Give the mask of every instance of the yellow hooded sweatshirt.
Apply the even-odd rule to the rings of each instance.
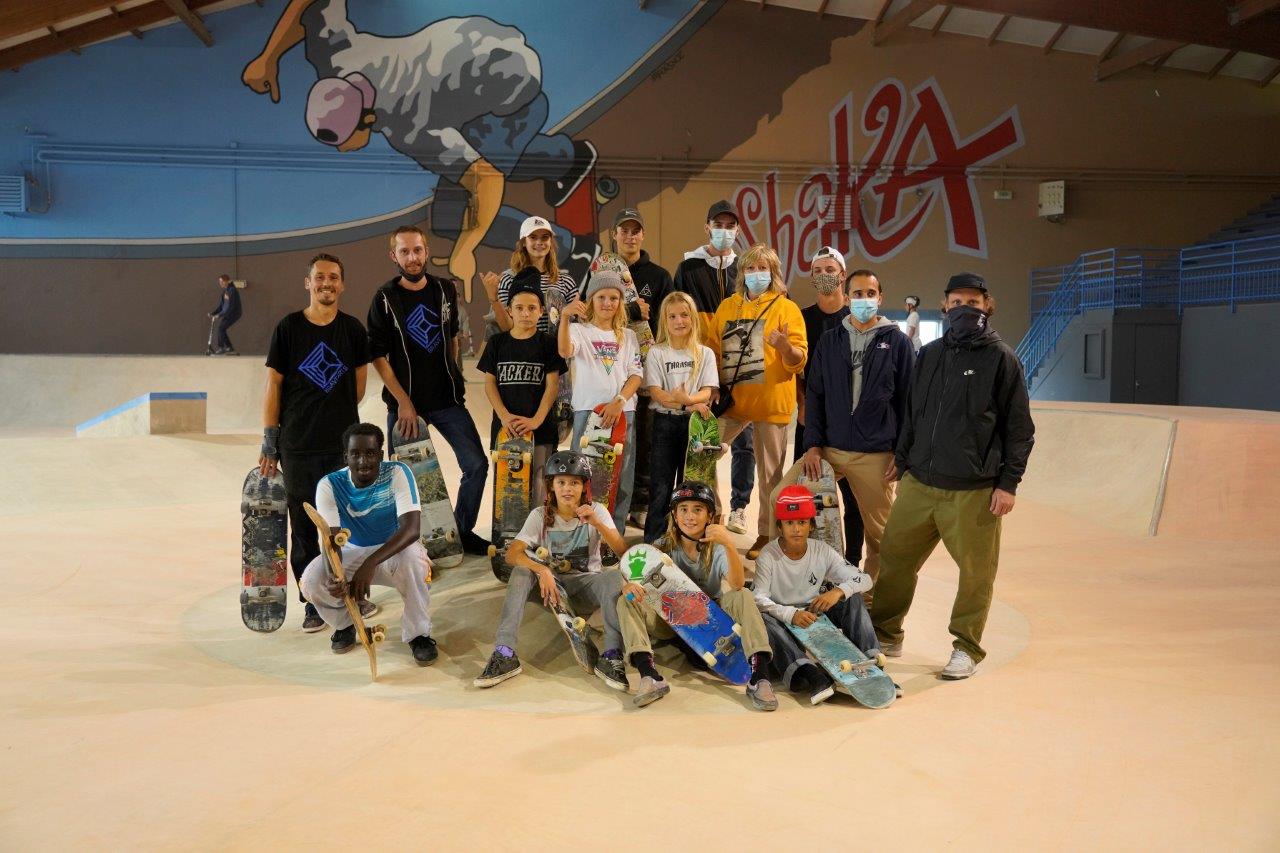
[[[785,296],[771,290],[753,300],[738,292],[725,300],[715,312],[713,323],[715,334],[706,343],[717,352],[721,384],[733,383],[740,356],[743,361],[733,388],[734,407],[725,415],[736,420],[752,422],[788,423],[796,410],[796,376],[803,370],[808,348],[803,317],[797,305]],[[798,365],[786,366],[779,352],[767,343],[770,332],[784,327],[792,345],[805,354]],[[754,320],[763,315],[763,319],[752,328]]]

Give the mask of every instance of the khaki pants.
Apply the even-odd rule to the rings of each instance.
[[[934,488],[922,484],[908,473],[902,480],[880,544],[881,572],[870,613],[878,638],[884,643],[901,643],[903,636],[902,624],[910,608],[921,567],[940,539],[959,568],[959,584],[951,615],[949,630],[955,638],[953,646],[968,653],[977,662],[986,657],[980,642],[990,607],[999,557],[1001,522],[989,509],[993,488],[960,491]]]
[[[881,544],[886,524],[894,501],[895,484],[885,482],[884,473],[894,456],[891,452],[861,453],[821,447],[822,457],[832,466],[837,479],[845,479],[851,487],[863,521],[866,553],[863,569],[874,581],[878,580],[881,562]],[[798,461],[786,471],[768,499],[771,519],[778,492],[784,487],[796,483],[803,469],[803,461]],[[875,589],[863,593],[864,601],[870,605]],[[770,526],[771,536],[777,532]]]
[[[753,445],[756,459],[757,481],[760,497],[758,517],[758,537],[773,538],[770,525],[771,505],[766,499],[773,491],[782,475],[785,463],[788,424],[740,421],[723,416],[719,421],[722,442],[730,443],[749,425],[753,424]]]
[[[652,653],[651,638],[668,639],[677,635],[648,603],[629,600],[624,594],[617,598],[617,610],[627,657],[637,652]],[[723,592],[717,601],[720,606],[741,628],[741,637],[744,651],[748,658],[759,652],[771,652],[766,629],[752,593],[747,589]]]

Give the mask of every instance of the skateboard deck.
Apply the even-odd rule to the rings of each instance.
[[[625,416],[620,416],[611,429],[604,429],[601,414],[605,406],[596,406],[589,416],[579,443],[580,452],[592,459],[591,495],[593,500],[605,504],[610,514],[615,511],[622,469],[627,430]]]
[[[823,614],[810,627],[804,628],[791,624],[786,626],[821,667],[832,677],[838,689],[850,695],[861,704],[870,708],[885,708],[894,702],[896,694],[893,681],[882,669],[884,659],[882,655],[873,661],[863,653]]]
[[[505,561],[505,549],[522,527],[530,512],[533,443],[528,437],[514,437],[504,428],[499,431],[494,449],[490,455],[495,467],[493,486],[493,520],[489,553],[492,570],[496,578],[504,583],[510,578],[511,568]]]
[[[617,196],[620,189],[619,182],[608,176],[597,178],[595,164],[592,162],[587,172],[559,206],[554,209],[554,221],[575,236],[590,236],[595,238],[599,237],[598,212],[601,207]],[[592,146],[591,151],[593,161],[595,152]]]
[[[559,376],[556,402],[553,404],[552,417],[557,421],[559,441],[563,442],[571,435],[573,418],[572,399],[572,382],[570,371],[566,370]],[[566,304],[564,296],[557,288],[553,288],[548,295],[548,321],[549,331],[553,338],[557,335],[562,310]]]
[[[823,458],[819,479],[810,479],[801,468],[797,483],[809,489],[814,494],[817,513],[810,537],[826,542],[840,555],[844,556],[843,518],[839,501],[837,485],[833,467]]]
[[[330,526],[312,505],[304,502],[303,506],[308,516],[316,526],[322,553],[332,576],[341,582],[347,581],[341,562],[339,549],[345,545],[349,536],[349,531],[341,529],[331,535]],[[369,661],[372,680],[377,681],[377,665],[375,645],[385,639],[386,626],[376,625],[371,628],[366,628],[358,606],[350,595],[345,595],[344,604],[354,624],[356,637],[367,653]]]
[[[717,462],[724,453],[717,419],[713,417],[708,418],[694,412],[689,416],[688,437],[683,476],[683,480],[694,480],[708,485],[713,491],[718,492],[717,481]]]
[[[619,274],[623,282],[624,301],[628,309],[640,299],[628,265],[621,255],[610,252],[599,254],[591,263],[590,270],[592,274],[602,270],[610,270]],[[642,363],[655,341],[651,328],[647,320],[640,319],[633,322],[629,321],[628,326],[636,336],[639,346]],[[650,306],[651,310],[657,310],[656,306]]]
[[[242,529],[242,590],[240,596],[241,617],[246,627],[258,632],[271,632],[280,628],[285,620],[288,594],[286,549],[287,537],[287,506],[283,476],[278,472],[270,478],[263,477],[256,466],[248,472],[243,484],[241,501]]]
[[[743,649],[739,625],[687,576],[674,562],[670,556],[650,545],[640,544],[629,548],[621,557],[621,568],[628,580],[642,586],[645,591],[645,603],[670,625],[679,638],[697,653],[713,672],[732,683],[746,685],[752,672]]]
[[[403,439],[397,428],[394,433],[395,447],[392,459],[406,463],[413,473],[419,493],[421,508],[421,541],[426,550],[434,568],[453,568],[463,561],[463,551],[452,506],[434,446],[428,434],[425,420],[418,418],[418,438],[410,443],[400,444]]]
[[[570,644],[573,655],[580,667],[588,674],[593,674],[595,665],[598,659],[598,651],[588,635],[587,620],[574,612],[564,589],[557,579],[556,586],[560,601],[556,605],[548,607]],[[568,560],[557,559],[545,548],[538,548],[535,552],[529,553],[530,558],[550,568],[555,572],[562,572],[570,570]]]

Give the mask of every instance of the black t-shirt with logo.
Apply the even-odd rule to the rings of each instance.
[[[465,386],[462,374],[453,357],[453,342],[459,332],[458,305],[452,283],[432,277],[423,288],[413,291],[397,285],[394,292],[399,299],[405,322],[404,337],[412,379],[397,374],[397,378],[406,389],[416,409],[423,413],[463,405],[465,401]],[[388,408],[395,409],[394,398],[390,398]]]
[[[283,375],[280,415],[281,432],[279,447],[285,453],[332,453],[341,451],[341,437],[346,428],[359,420],[355,370],[370,361],[368,341],[364,327],[356,318],[341,312],[327,325],[315,325],[300,310],[283,317],[273,332],[266,365]]]
[[[495,377],[500,397],[508,410],[514,415],[530,417],[536,414],[545,390],[546,374],[553,371],[563,375],[568,368],[559,353],[556,340],[547,333],[538,331],[531,337],[523,340],[513,337],[510,332],[498,333],[487,342],[478,364],[478,369]],[[535,433],[534,444],[558,444],[558,428],[554,417],[550,413]],[[494,414],[491,427],[491,442],[495,442],[502,422]]]

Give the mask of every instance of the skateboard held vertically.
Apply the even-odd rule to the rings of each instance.
[[[834,471],[830,463],[822,458],[820,476],[815,479],[809,478],[801,467],[797,483],[813,492],[817,513],[809,538],[817,539],[825,542],[839,554],[844,555],[843,517],[839,503],[837,483]]]
[[[490,455],[494,463],[493,498],[493,520],[489,553],[492,570],[496,578],[505,583],[512,571],[505,558],[506,547],[522,528],[531,510],[531,496],[533,444],[529,437],[515,437],[504,428],[499,431],[496,444]]]
[[[620,254],[609,252],[598,255],[591,263],[590,270],[592,275],[602,270],[609,270],[618,274],[623,282],[623,293],[625,306],[629,310],[640,298],[634,283],[629,266]],[[628,312],[628,326],[636,336],[639,347],[642,364],[655,340],[649,322],[644,319],[631,320]],[[657,310],[656,306],[650,306],[651,310]]]
[[[404,462],[411,468],[418,489],[421,508],[421,541],[426,550],[434,568],[450,568],[459,565],[463,559],[463,551],[448,491],[434,446],[429,436],[425,420],[418,418],[418,437],[410,442],[401,444],[405,439],[396,428],[393,433],[393,460]]]
[[[556,587],[559,601],[554,605],[546,605],[556,619],[559,626],[569,641],[574,658],[582,669],[589,674],[593,674],[598,657],[598,651],[588,635],[587,622],[585,618],[577,615],[573,610],[563,586],[556,580]],[[565,572],[570,568],[567,560],[554,558],[547,548],[541,547],[532,553],[525,552],[531,559],[549,568],[554,572]]]
[[[623,464],[627,431],[625,412],[620,415],[611,428],[604,428],[602,416],[604,405],[596,406],[589,415],[583,432],[579,440],[579,450],[592,460],[591,495],[592,500],[604,503],[612,516],[615,509]]]
[[[331,576],[341,583],[347,582],[339,551],[348,541],[349,531],[342,529],[332,533],[329,524],[310,503],[304,503],[303,507],[308,516],[316,526],[322,553]],[[376,625],[371,628],[366,628],[358,606],[350,594],[345,594],[344,604],[353,622],[356,637],[368,654],[372,681],[377,681],[377,664],[374,644],[382,642],[385,638],[385,625]]]
[[[718,494],[717,481],[717,464],[724,451],[720,435],[718,420],[714,417],[705,417],[695,411],[689,414],[688,436],[683,475],[682,479],[702,482]]]
[[[751,670],[742,645],[740,626],[678,567],[670,556],[650,545],[640,544],[630,548],[622,555],[620,567],[628,580],[641,586],[645,592],[644,602],[666,621],[681,640],[698,654],[711,670],[731,683],[746,684],[750,678]]]
[[[573,419],[572,398],[572,381],[569,369],[559,375],[556,401],[553,406],[551,415],[557,423],[559,442],[563,442],[571,435]],[[563,294],[558,287],[553,287],[548,295],[548,320],[549,332],[554,339],[557,335],[562,311],[567,303]]]
[[[240,602],[242,620],[247,627],[258,632],[271,632],[280,628],[285,620],[288,596],[286,547],[287,539],[287,505],[283,476],[277,471],[271,478],[263,477],[255,466],[247,475],[243,483],[241,500],[242,532],[242,587]]]
[[[870,708],[884,708],[892,704],[896,696],[896,689],[890,676],[883,671],[884,657],[879,654],[875,660],[870,659],[824,615],[820,615],[807,629],[788,623],[787,627],[814,659],[833,679],[838,689],[850,695],[861,704]]]

